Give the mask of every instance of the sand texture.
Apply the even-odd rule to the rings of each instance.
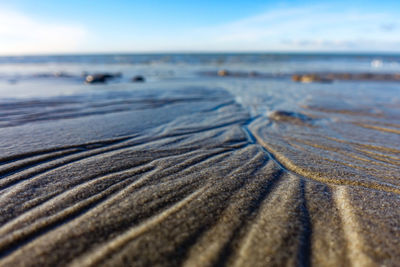
[[[0,193],[0,266],[311,266],[399,266],[400,260],[400,124],[394,115],[368,113],[362,110],[349,112],[310,105],[304,107],[304,115],[280,111],[264,116],[253,117],[224,90],[193,88],[165,92],[149,91],[126,95],[111,95],[104,100],[62,97],[30,102],[15,102],[1,105],[0,134],[1,138]]]

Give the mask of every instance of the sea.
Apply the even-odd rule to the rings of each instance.
[[[5,102],[67,96],[106,98],[122,90],[126,94],[139,89],[142,90],[194,87],[221,88],[227,90],[254,115],[261,115],[277,109],[295,110],[313,99],[318,102],[324,102],[339,106],[346,104],[349,109],[361,105],[377,109],[381,103],[400,104],[400,82],[380,81],[335,81],[331,83],[315,83],[303,84],[292,82],[291,75],[299,73],[330,72],[335,73],[400,73],[400,55],[380,54],[349,54],[283,53],[234,53],[188,54],[123,54],[91,55],[13,56],[0,57],[0,103]],[[106,83],[92,84],[85,83],[85,76],[98,73],[120,74],[120,77],[110,80]],[[262,77],[232,76],[222,77],[213,74],[220,70],[242,73],[261,73]],[[145,83],[133,83],[132,78],[139,75],[144,77]]]

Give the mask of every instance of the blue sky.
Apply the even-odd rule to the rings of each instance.
[[[242,1],[230,0],[216,1],[164,0],[130,1],[116,0],[112,1],[76,0],[65,1],[43,0],[39,1],[27,0],[18,0],[8,1],[0,0],[0,55],[30,54],[95,53],[164,52],[229,51],[284,51],[368,52],[372,51],[393,52],[400,52],[400,1],[302,1],[298,0],[286,1]]]

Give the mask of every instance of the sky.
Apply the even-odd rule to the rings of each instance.
[[[385,0],[377,1],[318,1],[296,0],[279,1],[195,0],[115,0],[111,1],[97,0],[39,0],[0,0],[0,55],[99,53],[183,52],[396,52],[400,52],[400,1]]]

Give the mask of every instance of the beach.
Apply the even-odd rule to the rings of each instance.
[[[400,57],[378,57],[384,64],[379,69],[372,63],[378,56],[296,55],[256,55],[182,55],[140,56],[57,58],[0,59],[0,206],[0,266],[319,266],[396,266],[400,261],[400,86],[398,81],[362,80],[298,83],[291,79],[293,74],[319,71],[337,73],[399,73]],[[97,72],[123,73],[108,83],[84,84],[83,71]],[[133,83],[130,78],[139,74],[146,78],[145,82]]]

